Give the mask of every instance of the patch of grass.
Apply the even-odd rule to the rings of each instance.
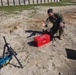
[[[62,6],[73,5],[71,4],[64,4],[63,0],[62,2],[58,2],[52,3],[47,3],[43,4],[45,3],[41,4],[35,4],[31,6]]]
[[[62,0],[62,2],[76,2],[76,0]]]
[[[16,13],[16,14],[18,13],[14,11],[16,11],[29,10],[35,9],[36,8],[31,5],[18,5],[16,6],[0,6],[0,11],[4,11],[10,13]]]
[[[76,0],[62,0],[62,3],[70,3],[76,5]]]
[[[62,3],[68,5],[76,5],[76,0],[62,0]]]
[[[64,2],[70,2],[72,0],[69,0],[65,1],[67,0],[62,0],[62,2],[49,3],[44,3],[46,4],[42,3],[44,4],[34,4],[26,5],[22,5],[10,6],[0,6],[0,11],[5,11],[9,13],[16,13],[16,14],[18,13],[14,11],[18,11],[27,10],[32,10],[33,8],[33,10],[38,8],[34,8],[37,6],[63,6],[72,5],[76,5],[76,4],[67,4]]]

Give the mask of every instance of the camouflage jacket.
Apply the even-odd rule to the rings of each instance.
[[[54,13],[54,17],[50,16],[46,19],[46,25],[48,25],[49,21],[53,23],[53,25],[59,25],[60,22],[63,22],[64,24],[63,16],[59,13]]]

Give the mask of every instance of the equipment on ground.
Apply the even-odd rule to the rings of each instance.
[[[3,37],[5,42],[3,53],[3,57],[1,58],[0,59],[0,68],[1,68],[9,63],[13,57],[14,56],[15,57],[17,61],[20,66],[20,68],[24,68],[23,67],[19,60],[16,56],[17,54],[7,42],[5,36]]]
[[[51,41],[50,35],[48,34],[43,34],[39,36],[36,36],[34,39],[35,46],[36,45],[38,47],[48,43]]]

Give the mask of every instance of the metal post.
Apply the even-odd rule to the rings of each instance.
[[[24,1],[24,6],[25,4],[25,0]]]
[[[9,0],[7,0],[7,3],[9,7]]]
[[[41,2],[42,4],[42,0],[40,0]]]
[[[3,1],[1,0],[1,4],[3,7]]]
[[[52,3],[52,0],[51,1]]]
[[[20,0],[19,1],[19,6],[20,4]]]
[[[55,0],[54,1],[55,3]]]
[[[37,4],[38,4],[38,0],[37,0]]]
[[[48,4],[49,2],[49,0],[48,0]]]
[[[46,3],[46,0],[44,0],[44,3]]]
[[[28,0],[29,5],[30,4],[30,0]]]
[[[33,0],[33,4],[34,4],[34,0]]]
[[[13,4],[15,5],[15,0],[13,0]]]

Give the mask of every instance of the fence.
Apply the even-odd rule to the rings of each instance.
[[[55,2],[59,2],[61,0],[1,0],[0,2],[0,6],[4,6],[15,5],[22,5],[33,4],[46,3]]]

